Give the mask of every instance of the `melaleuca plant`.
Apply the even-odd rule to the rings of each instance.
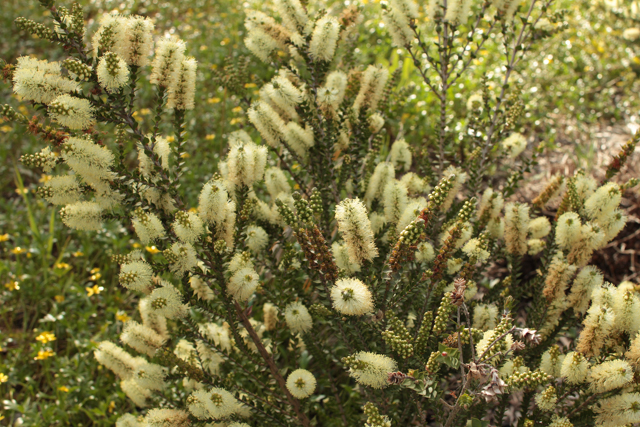
[[[64,47],[71,57],[59,63],[22,56],[10,70],[16,94],[40,109],[42,118],[29,120],[6,105],[1,114],[24,123],[51,144],[38,153],[23,155],[23,163],[58,173],[38,190],[51,203],[59,206],[64,224],[79,230],[98,230],[106,221],[118,221],[142,244],[156,249],[115,255],[121,284],[139,298],[139,317],[126,323],[118,343],[102,341],[95,351],[96,360],[117,375],[122,390],[141,411],[120,417],[117,426],[409,425],[477,426],[507,422],[525,426],[618,425],[640,422],[640,399],[633,373],[640,368],[640,301],[634,283],[610,284],[589,260],[621,231],[627,219],[620,207],[623,191],[634,184],[612,182],[639,140],[631,140],[609,166],[606,182],[598,182],[579,171],[572,177],[555,177],[531,204],[510,199],[534,159],[521,159],[530,139],[514,131],[525,107],[509,80],[535,41],[556,31],[561,15],[547,13],[550,2],[503,0],[484,2],[432,0],[424,12],[409,0],[389,2],[382,13],[395,44],[409,51],[421,76],[441,105],[434,126],[435,155],[400,132],[385,132],[395,75],[381,64],[355,66],[349,49],[358,30],[359,10],[352,6],[338,12],[313,11],[296,0],[276,0],[277,16],[247,11],[245,46],[273,71],[273,78],[261,87],[254,99],[244,97],[250,128],[228,134],[227,156],[203,180],[196,204],[190,205],[183,191],[185,117],[193,109],[197,65],[180,39],[154,37],[152,21],[138,16],[105,15],[87,47],[80,7],[67,11],[43,0],[55,22],[53,28],[21,18],[18,26]],[[464,94],[455,83],[488,40],[506,50],[505,72],[495,94],[485,78],[481,94]],[[156,89],[153,123],[140,124],[134,119],[138,80],[147,77]],[[461,138],[453,130],[448,101],[457,95],[468,97],[467,130]],[[176,135],[173,142],[159,132],[163,122],[170,122]],[[555,199],[560,201],[555,214],[547,208]],[[238,89],[237,80],[221,79]],[[491,162],[496,176],[486,176]],[[498,178],[515,167],[506,181]]]

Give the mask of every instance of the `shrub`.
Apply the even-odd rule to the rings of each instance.
[[[636,184],[611,182],[634,149],[640,134],[622,148],[600,183],[578,170],[573,177],[554,177],[531,204],[512,198],[542,149],[528,149],[537,138],[518,133],[526,107],[517,86],[510,82],[538,42],[563,29],[563,11],[551,12],[551,1],[429,1],[425,14],[410,0],[393,0],[380,12],[395,46],[407,50],[419,75],[437,101],[438,114],[424,144],[411,143],[394,114],[409,92],[395,87],[399,75],[378,64],[356,65],[352,54],[360,20],[357,6],[329,12],[291,0],[276,1],[277,18],[259,11],[247,11],[245,45],[275,73],[254,98],[243,96],[248,119],[257,132],[245,129],[228,134],[228,154],[207,177],[193,208],[183,190],[185,122],[194,107],[197,67],[183,40],[173,37],[154,39],[152,21],[138,16],[105,15],[87,48],[82,9],[55,7],[52,0],[40,0],[54,19],[53,28],[20,17],[18,27],[65,47],[72,57],[57,63],[23,56],[5,71],[13,77],[14,91],[44,114],[30,121],[7,105],[1,111],[6,118],[25,123],[51,145],[22,159],[25,164],[60,173],[38,190],[45,199],[60,206],[63,223],[77,230],[99,230],[107,220],[119,222],[153,251],[134,251],[112,257],[120,266],[119,284],[139,296],[139,320],[128,321],[120,337],[123,346],[104,340],[95,351],[96,359],[119,378],[122,391],[140,408],[150,408],[139,418],[125,414],[117,425],[244,425],[357,425],[380,426],[437,423],[445,426],[501,424],[509,407],[519,408],[521,425],[622,425],[640,421],[633,371],[638,368],[638,324],[633,315],[640,305],[633,283],[608,284],[589,260],[621,231],[627,219],[619,205],[624,190]],[[457,83],[489,43],[505,55],[495,74],[478,82],[479,93],[466,93]],[[152,122],[139,124],[134,117],[138,80],[148,77],[156,89]],[[450,105],[462,96],[467,102],[461,117]],[[231,78],[220,80],[232,92],[243,85]],[[160,134],[161,123],[169,121],[175,135]],[[560,202],[555,214],[545,208],[555,199]]]

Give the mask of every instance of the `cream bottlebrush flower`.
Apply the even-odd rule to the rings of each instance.
[[[217,227],[219,227],[226,222],[228,210],[232,207],[230,205],[229,194],[222,180],[216,179],[208,182],[204,185],[199,197],[199,201],[198,212],[201,219],[207,224],[211,224]]]
[[[202,341],[197,341],[196,346],[199,357],[202,362],[203,368],[211,374],[214,375],[218,375],[220,372],[220,366],[225,360],[217,351],[213,350],[206,344]]]
[[[114,93],[120,90],[129,80],[129,69],[125,61],[116,54],[112,52],[106,52],[100,59],[97,69],[98,80],[100,84],[107,92]]]
[[[140,362],[139,359],[133,357],[127,352],[115,344],[109,341],[102,341],[94,352],[96,360],[102,365],[112,371],[122,379],[128,379],[132,377],[136,368]]]
[[[557,401],[557,393],[555,387],[551,386],[541,392],[536,394],[535,399],[537,405],[542,411],[547,412],[553,411],[555,409]]]
[[[527,231],[529,227],[529,206],[524,204],[516,203],[508,203],[505,207],[505,239],[507,252],[519,256],[526,254],[527,250]]]
[[[598,220],[598,224],[601,228],[604,233],[604,238],[601,244],[601,246],[595,249],[599,249],[603,247],[615,237],[625,227],[628,217],[619,209],[614,209],[609,216],[603,216]]]
[[[193,244],[204,232],[204,227],[203,222],[199,216],[194,212],[178,211],[175,216],[175,220],[172,224],[172,228],[176,236],[183,242]]]
[[[228,154],[228,158],[229,180],[238,186],[244,186],[251,187],[253,183],[262,180],[265,169],[267,157],[267,149],[263,146],[258,146],[252,142],[241,142],[237,139],[231,141],[231,148]]]
[[[263,306],[263,316],[264,320],[263,322],[266,330],[271,331],[275,329],[277,325],[278,319],[278,308],[274,305],[270,303],[265,303]]]
[[[290,330],[294,333],[304,333],[308,331],[312,328],[313,321],[306,307],[301,302],[294,302],[289,304],[285,308],[285,320]]]
[[[427,202],[425,198],[419,198],[409,202],[404,209],[397,223],[396,228],[398,233],[402,232],[412,221],[416,220],[422,210],[427,206]]]
[[[151,306],[151,302],[149,298],[142,298],[139,303],[139,309],[142,321],[144,325],[149,327],[156,331],[160,335],[167,340],[169,336],[167,326],[166,318],[157,313]]]
[[[390,160],[394,168],[398,168],[401,170],[407,171],[410,169],[412,162],[412,155],[409,144],[402,138],[398,138],[393,144],[390,151]]]
[[[640,39],[640,28],[629,28],[623,31],[623,38],[629,41],[635,41],[639,39]]]
[[[203,390],[199,390],[191,394],[187,399],[188,410],[198,419],[205,419],[212,418],[217,420],[226,418],[234,414],[239,408],[239,403],[232,394],[225,390],[220,388],[213,388],[209,391]]]
[[[372,231],[375,234],[379,233],[383,228],[386,224],[386,221],[384,215],[380,213],[376,212],[372,212],[370,215],[370,219]]]
[[[185,411],[176,409],[152,409],[146,413],[143,423],[149,427],[188,427],[192,424],[189,419],[189,413]]]
[[[504,206],[504,200],[502,194],[488,187],[484,192],[477,210],[477,218],[480,219],[484,217],[488,219],[498,218]]]
[[[155,288],[148,298],[150,307],[159,315],[169,319],[184,317],[186,314],[188,306],[182,303],[182,294],[172,285],[170,283],[164,282],[161,287]]]
[[[251,260],[249,252],[243,252],[241,253],[237,253],[232,257],[227,266],[227,271],[232,275],[239,270],[244,268],[248,268],[253,269],[253,263]]]
[[[306,123],[304,128],[295,122],[291,121],[285,127],[283,136],[285,141],[288,145],[288,148],[294,151],[299,156],[303,158],[307,158],[308,150],[315,144],[313,128]]]
[[[463,259],[459,258],[451,258],[447,260],[447,274],[452,275],[453,275],[462,269],[463,263],[464,263]]]
[[[545,281],[545,285],[542,292],[547,301],[550,302],[557,300],[561,300],[565,298],[565,292],[571,279],[574,275],[578,267],[568,263],[560,251],[555,255],[550,264]]]
[[[303,369],[297,369],[289,374],[286,383],[286,387],[293,396],[298,399],[303,399],[312,395],[315,390],[317,382],[313,374],[307,370]]]
[[[381,114],[376,112],[376,113],[370,115],[367,120],[369,124],[369,128],[371,132],[371,133],[375,134],[379,132],[383,127],[385,123],[385,119],[384,118]]]
[[[137,365],[132,378],[142,387],[152,390],[160,390],[164,389],[166,385],[165,380],[167,373],[167,369],[162,366],[144,361],[137,364]]]
[[[78,98],[65,94],[54,99],[49,105],[48,113],[51,118],[62,125],[74,130],[83,130],[95,125],[94,109],[89,100]]]
[[[534,219],[529,222],[528,230],[529,238],[532,239],[540,239],[547,236],[551,230],[551,225],[549,221],[546,217],[539,217]]]
[[[339,269],[343,271],[347,275],[352,275],[352,274],[360,271],[360,265],[356,263],[352,262],[349,256],[349,251],[347,245],[343,242],[333,242],[331,249],[337,265]]]
[[[278,48],[285,49],[286,47],[285,42],[291,38],[290,32],[283,27],[276,23],[274,19],[261,12],[251,10],[247,12],[247,17],[245,21],[245,26],[248,34],[244,41],[246,47],[250,51],[263,62],[268,63],[270,54]]]
[[[125,18],[121,18],[118,30],[116,32],[114,50],[128,64],[134,66],[144,66],[148,65],[153,46],[153,36],[154,24],[150,19],[139,16],[130,16]]]
[[[609,360],[590,368],[588,380],[590,382],[592,391],[598,393],[604,393],[624,386],[630,383],[633,379],[633,370],[630,364],[623,360]]]
[[[382,197],[385,186],[389,181],[395,178],[395,170],[393,164],[389,162],[381,162],[376,167],[370,178],[364,198],[369,208],[374,201]]]
[[[455,244],[455,248],[459,249],[463,247],[467,241],[471,238],[473,231],[472,225],[468,222],[465,222],[459,227],[461,231],[460,237],[456,240]],[[442,246],[449,237],[456,226],[456,224],[451,224],[440,236],[440,243]]]
[[[447,5],[447,10],[445,15],[444,20],[451,23],[455,25],[460,24],[466,23],[469,18],[470,11],[471,5],[471,0],[450,0]]]
[[[473,93],[467,100],[467,102],[466,107],[469,112],[476,111],[483,111],[484,101],[482,93]]]
[[[35,102],[48,104],[61,95],[77,91],[79,87],[77,83],[69,79],[62,77],[60,65],[58,62],[49,62],[45,60],[39,60],[26,56],[18,57],[16,67],[13,73],[13,92],[26,100],[31,100]]]
[[[499,13],[499,15],[503,16],[506,21],[511,21],[515,12],[522,2],[522,0],[492,0],[491,3],[495,6]]]
[[[282,119],[273,109],[269,104],[263,101],[253,102],[247,113],[248,118],[258,131],[267,144],[275,148],[278,148],[284,139],[284,130],[286,126],[285,122]]]
[[[299,0],[275,0],[275,7],[281,17],[284,24],[290,31],[295,32],[306,33],[307,31],[309,20],[307,13]]]
[[[551,424],[550,423],[548,427],[574,427],[574,426],[567,417],[560,417],[556,415],[553,416]]]
[[[419,18],[419,10],[418,6],[414,1],[410,0],[390,0],[389,5],[393,8],[399,11],[404,15],[410,18],[415,19]]]
[[[103,208],[95,202],[75,202],[77,203],[67,205],[60,210],[62,222],[69,227],[78,230],[83,230],[94,231],[102,228],[102,220]]]
[[[281,110],[293,120],[297,119],[298,115],[295,108],[303,101],[304,95],[302,91],[292,84],[286,74],[281,73],[272,79],[271,82],[264,85],[260,91],[261,97],[264,97],[264,100],[271,103]]]
[[[397,370],[397,363],[391,358],[384,355],[363,351],[352,356],[355,362],[350,367],[350,374],[358,383],[380,389],[387,386],[388,374]]]
[[[337,110],[344,99],[347,85],[347,75],[341,71],[333,71],[327,75],[325,83],[320,89],[319,87],[317,96],[320,103],[329,106],[335,110]]]
[[[331,290],[331,297],[334,309],[344,315],[357,316],[372,313],[374,308],[372,295],[369,289],[364,283],[357,279],[352,278],[350,279],[338,279]]]
[[[197,62],[195,58],[190,57],[184,59],[176,66],[170,79],[167,89],[168,94],[167,99],[167,108],[171,108],[179,110],[192,110],[194,107],[194,100],[196,84],[196,78]]]
[[[336,207],[335,216],[338,223],[338,228],[347,245],[351,262],[361,265],[365,260],[370,261],[378,256],[378,251],[375,245],[373,233],[371,229],[371,224],[367,215],[366,208],[362,202],[357,199],[346,199],[342,201]]]
[[[603,246],[605,236],[603,231],[597,226],[593,224],[588,223],[581,225],[579,239],[574,242],[567,256],[568,261],[580,267],[584,266],[589,262],[594,251],[595,250]]]
[[[505,222],[503,218],[492,218],[487,225],[487,231],[488,235],[492,237],[497,239],[501,239],[504,237],[505,229]]]
[[[287,178],[284,173],[280,168],[276,167],[271,167],[265,170],[265,184],[270,195],[273,200],[281,193],[290,194],[291,192],[291,187]]]
[[[245,242],[248,248],[255,254],[260,253],[266,246],[269,240],[269,237],[266,232],[262,227],[252,225],[247,227],[246,232],[247,236]]]
[[[596,406],[594,405],[593,410],[596,414],[595,421],[596,425],[604,427],[616,427],[634,425],[640,422],[640,393],[634,392],[626,392],[619,395],[599,400]]]
[[[144,292],[150,288],[152,284],[153,271],[150,265],[143,261],[132,261],[122,264],[119,276],[119,281],[122,286],[128,289]]]
[[[353,105],[353,109],[357,116],[362,108],[368,109],[370,111],[374,111],[377,109],[377,105],[383,94],[389,75],[389,71],[385,68],[387,67],[370,65],[364,72],[360,84],[360,88]]]
[[[582,315],[586,312],[591,298],[592,292],[603,285],[603,275],[596,266],[587,266],[580,271],[574,280],[569,293],[568,298],[569,304],[573,309],[575,313]]]
[[[543,250],[544,250],[546,246],[546,242],[544,240],[538,239],[528,239],[527,242],[528,251],[527,252],[529,255],[534,256],[538,254]]]
[[[331,61],[334,55],[336,48],[340,30],[340,25],[338,21],[335,17],[325,16],[318,20],[314,29],[309,46],[309,55],[316,61]]]
[[[579,384],[586,381],[589,369],[589,364],[586,358],[580,352],[569,352],[563,360],[560,371],[560,376],[566,379],[569,384]]]
[[[154,141],[152,135],[147,135],[147,137],[150,142],[150,146],[152,146],[152,152],[159,158],[160,167],[165,170],[169,170],[169,156],[171,153],[171,148],[167,139],[161,136],[156,136]],[[140,173],[146,178],[151,178],[151,175],[155,167],[145,148],[141,146],[138,146],[138,160]]]
[[[169,255],[171,264],[170,268],[177,276],[181,277],[185,272],[193,270],[197,265],[198,261],[194,247],[189,243],[182,243],[176,242],[167,250],[165,256]]]
[[[552,346],[550,349],[544,352],[541,358],[540,365],[540,370],[544,372],[549,375],[556,377],[560,376],[561,368],[563,361],[566,356],[561,354],[557,346]]]
[[[186,46],[183,41],[175,38],[167,38],[160,40],[157,44],[154,59],[152,65],[152,72],[150,76],[150,83],[163,87],[168,87],[176,70],[180,67],[184,58],[184,53]]]
[[[74,175],[62,175],[50,178],[42,187],[42,194],[46,200],[55,205],[64,205],[76,203],[82,198],[82,191]]]
[[[428,262],[432,261],[435,257],[435,252],[433,246],[428,242],[420,242],[417,247],[415,254],[416,260],[419,262]]]
[[[134,212],[132,222],[136,234],[143,245],[147,245],[156,240],[165,237],[165,231],[161,221],[160,220],[157,215],[151,212],[144,212],[141,208],[137,208]]]
[[[115,158],[114,154],[107,147],[101,146],[88,139],[84,138],[69,137],[62,146],[62,157],[69,167],[88,184],[98,191],[105,186],[106,182],[114,178],[115,174],[111,171]]]
[[[490,254],[483,246],[482,242],[476,238],[472,238],[462,247],[462,251],[470,258],[472,258],[480,262],[484,262],[488,260]]]
[[[502,147],[509,158],[515,158],[521,154],[526,148],[527,144],[527,140],[522,134],[518,133],[513,133],[502,142]]]
[[[216,346],[225,352],[229,352],[233,350],[233,345],[231,341],[229,330],[229,327],[226,323],[225,326],[220,326],[215,323],[206,323],[199,326],[200,333],[204,335],[209,339],[213,341]]]
[[[455,199],[461,191],[465,182],[466,182],[468,178],[468,174],[462,171],[462,169],[451,166],[444,171],[443,176],[447,177],[454,176],[452,183],[452,186],[442,204],[440,208],[441,212],[447,212]]]
[[[211,288],[202,280],[198,276],[192,275],[189,279],[189,283],[191,288],[196,296],[200,299],[205,301],[214,300],[214,294]]]
[[[622,196],[621,190],[618,184],[614,183],[607,183],[596,190],[585,202],[584,207],[585,211],[590,218],[600,222],[607,223],[606,219],[610,217],[620,204]]]
[[[116,46],[116,41],[118,41],[119,48],[122,38],[123,28],[126,22],[126,18],[116,14],[111,13],[107,14],[104,14],[99,18],[100,26],[92,37],[93,56],[97,58],[108,51],[113,51]]]
[[[632,336],[634,336],[640,329],[640,316],[637,315],[640,313],[640,301],[633,288],[630,289],[621,285],[614,290],[613,308],[615,316],[614,329],[620,332],[625,332]]]
[[[125,394],[136,406],[140,407],[144,407],[148,406],[147,398],[148,400],[152,395],[151,391],[147,389],[140,386],[135,379],[129,379],[120,382],[121,389]]]
[[[495,328],[497,324],[498,310],[497,306],[493,304],[477,304],[474,309],[473,314],[473,328],[479,329],[485,331],[487,331]]]
[[[579,215],[574,212],[566,212],[559,217],[557,221],[555,241],[561,249],[570,250],[581,237],[581,223]]]
[[[624,355],[627,361],[634,367],[636,371],[640,371],[640,334],[636,334],[632,340],[628,350]]]
[[[383,9],[382,14],[383,21],[392,37],[394,46],[401,47],[409,45],[415,37],[410,25],[410,18],[401,11],[391,5],[388,9]]]
[[[400,180],[407,188],[411,197],[413,197],[417,195],[427,193],[431,188],[426,180],[422,178],[413,172],[409,172],[404,174]]]
[[[259,277],[253,268],[241,268],[232,275],[227,284],[227,290],[238,302],[246,302],[253,294],[259,285]]]
[[[133,415],[129,414],[125,414],[118,418],[115,425],[117,427],[140,427],[141,425],[138,421],[137,417]]]
[[[382,199],[383,205],[384,206],[385,220],[388,223],[396,224],[399,220],[407,205],[408,201],[408,189],[399,181],[394,179],[386,183],[384,187]]]
[[[576,350],[588,357],[594,356],[598,356],[605,341],[613,328],[615,317],[612,309],[608,307],[604,307],[594,302],[587,312],[587,315],[583,323],[584,327],[579,336],[576,348]]]

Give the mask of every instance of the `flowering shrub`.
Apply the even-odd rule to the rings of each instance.
[[[40,0],[54,18],[54,28],[21,17],[18,27],[65,47],[71,56],[60,63],[23,56],[4,71],[12,77],[15,93],[45,113],[32,121],[8,106],[1,107],[3,116],[26,124],[50,144],[41,151],[21,158],[28,165],[59,173],[39,188],[39,195],[60,208],[62,222],[76,230],[96,231],[108,221],[120,222],[141,243],[157,250],[115,254],[120,284],[139,297],[139,319],[126,322],[118,343],[102,341],[95,351],[96,360],[119,377],[121,389],[142,412],[121,417],[117,426],[258,425],[484,425],[518,421],[519,425],[624,425],[640,421],[640,394],[635,391],[634,371],[640,369],[639,300],[634,283],[606,284],[600,271],[589,263],[594,252],[608,245],[628,220],[620,207],[622,193],[637,182],[615,183],[614,178],[635,148],[640,134],[622,148],[600,183],[579,170],[571,177],[556,176],[530,204],[512,197],[542,149],[527,150],[532,138],[518,132],[526,107],[511,79],[538,42],[563,29],[563,11],[550,11],[552,0],[430,1],[424,11],[410,0],[391,0],[380,12],[393,44],[407,51],[423,81],[437,101],[439,112],[425,145],[407,143],[402,127],[393,128],[389,115],[409,92],[395,87],[399,75],[378,64],[355,65],[351,53],[361,17],[357,6],[329,12],[291,0],[275,1],[276,17],[256,10],[247,11],[245,46],[275,73],[253,99],[242,94],[253,131],[246,129],[228,134],[228,153],[206,179],[192,208],[181,186],[185,169],[186,119],[195,107],[197,64],[177,37],[155,38],[153,22],[140,16],[105,15],[87,47],[82,9],[55,7],[53,0]],[[504,52],[503,71],[480,82],[480,93],[462,93],[457,82],[488,43]],[[145,77],[156,87],[153,121],[141,124],[134,118],[138,81]],[[456,117],[449,102],[464,95],[467,100],[464,117]],[[220,80],[232,94],[243,86],[234,75]],[[169,122],[175,135],[160,134],[163,122]],[[555,200],[560,202],[554,213],[546,208]]]

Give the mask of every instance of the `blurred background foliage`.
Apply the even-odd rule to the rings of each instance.
[[[117,286],[117,267],[103,247],[123,252],[137,245],[116,225],[96,234],[75,233],[62,226],[57,212],[34,193],[35,188],[49,177],[37,175],[17,162],[21,154],[37,152],[43,145],[22,126],[0,120],[0,361],[0,425],[112,426],[119,415],[134,410],[114,382],[116,377],[100,368],[92,356],[96,343],[106,338],[116,341],[123,324],[134,311],[135,302]],[[626,3],[558,0],[555,7],[564,10],[564,30],[536,45],[536,58],[513,79],[527,107],[522,133],[542,142],[551,153],[564,147],[571,152],[573,164],[591,169],[600,151],[610,148],[594,135],[630,134],[637,127],[640,102],[640,40],[629,37],[629,28],[640,27],[640,23],[623,7]],[[202,185],[215,171],[228,133],[246,126],[244,112],[260,86],[273,76],[243,47],[244,8],[270,8],[270,1],[184,0],[179,1],[137,0],[82,0],[91,35],[102,13],[115,10],[125,14],[139,14],[153,18],[160,33],[176,33],[188,42],[188,52],[199,61],[196,110],[188,116],[189,159],[182,189],[192,206]],[[429,135],[437,116],[437,104],[417,79],[410,57],[392,46],[380,18],[380,5],[377,1],[361,0],[362,22],[342,60],[357,63],[381,63],[397,71],[398,89],[391,99],[391,108],[386,127],[391,139],[401,130],[408,141],[423,150],[427,159],[432,142]],[[18,56],[33,54],[50,60],[63,59],[66,53],[18,31],[13,22],[20,15],[42,22],[48,17],[36,0],[3,0],[0,18],[0,58],[11,64]],[[498,65],[499,50],[483,50],[473,61],[473,71],[459,80],[459,95],[449,101],[455,117],[463,117],[467,96],[481,90],[482,77],[486,76],[490,90],[506,70]],[[142,86],[137,119],[150,127],[152,90],[147,81]],[[0,97],[23,113],[34,113],[11,95],[11,82],[0,83]],[[221,86],[222,79],[234,77],[234,94]],[[309,7],[331,9],[335,1],[313,2]],[[453,123],[456,131],[463,132],[466,123]]]

